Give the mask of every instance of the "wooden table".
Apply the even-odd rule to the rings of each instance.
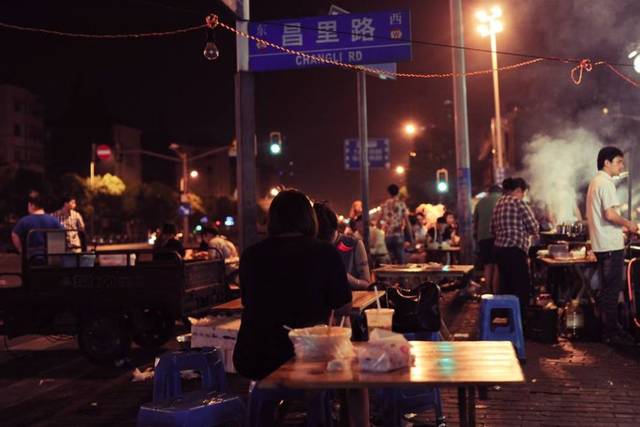
[[[585,293],[591,300],[593,297],[590,286],[591,280],[593,276],[596,272],[595,268],[590,269],[584,267],[595,267],[597,261],[594,255],[580,258],[565,258],[557,259],[546,256],[538,256],[537,260],[549,268],[569,268],[580,278],[580,288],[577,292],[577,298],[580,299]],[[560,302],[560,290],[554,287],[552,294],[556,303],[564,302],[564,298]],[[569,288],[569,298],[574,298],[572,287],[570,283]],[[547,274],[547,283],[551,285],[549,278],[549,274]]]
[[[431,264],[428,263],[424,264],[388,265],[372,270],[378,279],[407,278],[417,278],[421,280],[425,280],[435,276],[439,277],[466,278],[473,271],[474,265],[449,265]]]
[[[326,372],[326,361],[302,361],[295,358],[286,363],[258,383],[258,387],[267,388],[316,389],[370,388],[428,386],[454,386],[458,388],[458,404],[461,426],[475,426],[475,386],[517,383],[524,383],[524,376],[511,342],[505,341],[466,341],[458,342],[442,341],[438,342],[412,341],[411,353],[415,355],[415,366],[384,373],[361,372],[355,359],[343,372]],[[363,344],[353,343],[357,346]]]
[[[352,291],[352,311],[362,312],[365,309],[375,304],[376,298],[375,291]],[[241,301],[241,298],[236,298],[225,303],[214,306],[211,310],[216,313],[224,313],[226,314],[234,312],[241,312],[243,308]],[[378,295],[381,299],[385,294],[385,291],[378,291]]]

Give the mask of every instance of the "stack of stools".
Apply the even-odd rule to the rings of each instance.
[[[153,402],[142,405],[138,413],[137,426],[142,427],[160,426],[167,427],[173,426],[188,427],[209,427],[227,423],[243,424],[245,415],[245,405],[240,397],[226,392],[226,385],[224,367],[219,350],[212,348],[205,348],[198,351],[172,352],[163,354],[159,359],[155,370],[153,396]],[[201,377],[201,389],[193,392],[183,392],[180,371],[193,370],[198,372]]]
[[[405,414],[412,413],[419,413],[432,408],[435,412],[436,425],[439,427],[445,427],[445,418],[442,409],[441,397],[438,387],[426,387],[422,388],[394,388],[382,389],[382,397],[383,425],[389,427],[403,425],[402,421]],[[441,337],[439,332],[418,332],[416,333],[403,333],[404,337],[410,341],[440,341]]]
[[[480,340],[495,341],[511,341],[515,347],[518,358],[521,362],[525,362],[525,347],[519,299],[513,295],[498,295],[486,294],[481,296],[480,321]],[[493,324],[495,318],[506,319],[506,324]]]

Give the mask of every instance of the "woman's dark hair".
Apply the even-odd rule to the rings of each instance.
[[[598,170],[602,170],[604,166],[605,161],[609,161],[612,162],[615,157],[624,157],[623,152],[616,147],[612,146],[606,146],[601,149],[598,154],[597,159],[597,166]]]
[[[334,234],[338,227],[337,215],[328,207],[326,203],[314,203],[313,208],[316,214],[318,227],[317,238],[323,241],[332,242]]]
[[[287,233],[301,233],[305,236],[312,237],[316,237],[318,226],[316,215],[312,207],[311,202],[304,193],[294,189],[287,189],[280,192],[273,200],[270,206],[268,214],[267,234],[271,237]]]
[[[389,194],[393,197],[395,197],[399,192],[399,188],[396,184],[392,184],[388,186],[387,190]]]
[[[446,224],[446,217],[444,216],[440,216],[442,217],[438,217],[436,221],[437,224]]]

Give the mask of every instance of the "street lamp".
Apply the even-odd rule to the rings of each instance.
[[[404,175],[406,171],[405,167],[401,165],[397,165],[395,169],[395,173],[398,175]]]
[[[191,170],[190,175],[190,177],[194,179],[197,178],[198,178],[199,174],[200,173],[196,170]]]
[[[404,131],[407,136],[411,137],[415,136],[416,132],[417,132],[417,128],[415,124],[411,122],[409,122],[404,125]]]
[[[496,34],[503,31],[504,27],[500,19],[502,15],[502,9],[498,6],[493,6],[490,11],[480,10],[476,13],[476,17],[480,23],[478,30],[483,37],[489,36],[490,38],[492,61],[495,113],[495,145],[496,153],[495,172],[494,176],[495,182],[500,183],[504,177],[504,162],[502,126],[500,108],[499,83],[498,76],[497,51]]]

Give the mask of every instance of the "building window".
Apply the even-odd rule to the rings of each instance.
[[[21,126],[18,124],[14,124],[14,136],[18,136],[17,137],[21,136],[22,132]]]

